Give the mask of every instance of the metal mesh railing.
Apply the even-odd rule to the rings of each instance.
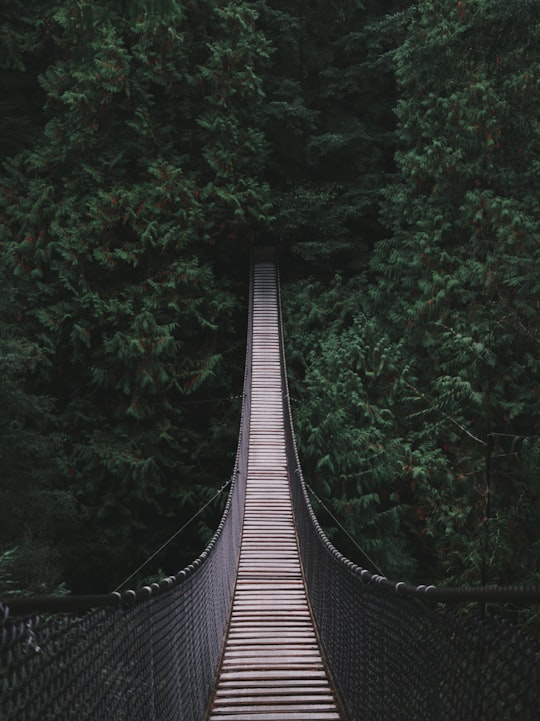
[[[237,570],[244,508],[250,411],[252,299],[250,305],[243,408],[237,456],[228,500],[219,528],[207,548],[195,562],[176,575],[136,591],[84,597],[54,597],[9,599],[0,604],[0,721],[184,721],[200,721],[204,718],[214,685],[229,617]]]
[[[282,341],[282,365],[287,454],[296,524],[307,589],[326,660],[348,721],[519,721],[540,721],[540,642],[522,630],[493,615],[485,618],[473,614],[459,615],[453,611],[455,601],[512,602],[517,605],[540,603],[540,588],[459,588],[447,589],[396,583],[360,568],[344,557],[334,548],[321,529],[310,504],[298,457],[293,432]]]

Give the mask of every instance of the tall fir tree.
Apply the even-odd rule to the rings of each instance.
[[[402,422],[405,410],[404,393],[398,381],[402,359],[401,350],[380,327],[367,302],[367,284],[364,278],[357,278],[347,281],[337,275],[328,285],[308,279],[285,290],[285,314],[286,341],[295,427],[305,477],[325,507],[314,504],[328,534],[340,549],[363,566],[392,577],[415,579],[418,571],[416,533],[417,524],[408,481],[408,465],[412,450],[403,436],[406,432]],[[438,462],[434,451],[424,464]]]
[[[392,333],[405,339],[408,359],[404,376],[417,422],[424,423],[445,453],[452,478],[442,484],[427,476],[416,490],[426,516],[426,531],[445,542],[440,546],[439,561],[444,575],[461,582],[512,582],[531,579],[538,562],[538,471],[530,474],[540,435],[538,408],[538,365],[539,322],[534,267],[538,264],[540,222],[537,165],[540,137],[535,119],[539,111],[538,4],[529,2],[461,2],[451,5],[425,0],[418,3],[408,36],[396,55],[400,100],[397,106],[399,149],[396,157],[401,178],[386,190],[385,220],[393,236],[377,245],[372,266],[381,278],[374,298],[389,320]]]
[[[392,145],[394,81],[391,69],[378,36],[377,22],[388,9],[379,2],[360,2],[353,0],[339,5],[307,0],[300,3],[286,3],[277,10],[269,3],[260,2],[262,26],[274,45],[271,71],[265,75],[267,94],[267,131],[272,147],[271,182],[278,201],[276,232],[281,238],[284,250],[292,250],[289,260],[299,259],[319,272],[329,266],[348,270],[365,267],[367,252],[381,232],[378,220],[380,199],[377,191],[384,183],[383,178],[392,168]]]
[[[62,450],[63,436],[51,430],[49,422],[54,409],[52,399],[26,392],[23,383],[25,370],[33,364],[32,349],[24,336],[15,331],[8,334],[7,328],[13,318],[14,308],[5,272],[0,268],[0,420],[0,560],[0,593],[47,593],[57,589],[63,573],[62,554],[76,530],[75,505],[73,493],[56,488],[54,469],[54,456]]]
[[[42,0],[31,0],[27,1],[2,2],[2,22],[0,29],[0,161],[25,147],[30,147],[35,140],[41,126],[44,96],[38,82],[37,76],[44,64],[50,62],[50,55],[53,51],[48,41],[48,35],[45,25],[41,20],[46,4],[51,12],[51,3],[47,3]]]
[[[238,299],[218,264],[232,265],[230,253],[246,253],[253,229],[266,221],[269,209],[269,193],[261,178],[267,149],[257,124],[262,96],[259,72],[267,52],[266,42],[254,25],[255,15],[248,5],[225,0],[143,5],[104,2],[61,3],[55,13],[42,18],[56,53],[39,78],[46,97],[46,122],[37,144],[8,161],[2,184],[4,259],[13,272],[19,326],[32,348],[33,364],[26,377],[28,391],[50,394],[57,402],[56,429],[67,436],[66,450],[58,455],[59,486],[75,491],[82,521],[80,538],[75,542],[68,577],[75,590],[110,588],[128,566],[139,562],[207,496],[205,489],[225,467],[210,432],[201,433],[200,401],[229,395],[231,388],[223,361],[227,345],[237,336]],[[190,544],[175,562],[184,563],[197,549]],[[74,566],[85,553],[84,573]],[[197,466],[206,453],[211,458],[202,469]],[[234,438],[228,459],[232,468]]]
[[[424,1],[377,20],[367,40],[375,63],[393,55],[398,80],[396,177],[387,174],[383,218],[388,238],[377,241],[366,282],[339,283],[337,289],[300,284],[284,294],[289,320],[288,344],[300,448],[308,476],[344,525],[386,572],[434,583],[510,583],[531,580],[538,565],[538,309],[537,302],[538,222],[536,156],[538,139],[534,119],[538,111],[535,3],[462,3],[452,7]],[[386,540],[385,533],[397,533],[401,544]],[[305,321],[297,323],[302,311],[309,309]],[[393,522],[384,525],[386,511]]]

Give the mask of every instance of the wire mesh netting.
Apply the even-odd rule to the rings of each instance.
[[[224,628],[229,613],[225,583],[217,594],[213,581],[218,552],[214,559],[168,591],[126,607],[97,609],[84,613],[35,614],[22,618],[5,618],[1,634],[1,718],[16,721],[38,721],[125,719],[157,720],[178,719],[200,720],[204,714],[221,649],[220,629]],[[229,569],[234,580],[235,569]]]
[[[447,608],[433,608],[419,600],[401,597],[362,579],[357,568],[338,559],[321,539],[307,537],[311,532],[304,526],[310,521],[305,517],[299,529],[309,596],[327,660],[349,721],[411,721],[538,721],[540,717],[540,644],[517,627],[494,616],[483,618],[475,614],[459,615]]]
[[[45,613],[16,618],[5,617],[2,628],[0,650],[2,664],[0,672],[2,718],[16,721],[78,719],[101,721],[106,718],[123,719],[202,719],[221,650],[221,634],[228,617],[227,583],[223,584],[221,594],[214,586],[215,564],[227,560],[217,553],[207,563],[167,591],[123,607],[94,609],[88,612]],[[236,569],[228,569],[233,582]]]

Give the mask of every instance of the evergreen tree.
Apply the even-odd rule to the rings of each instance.
[[[395,56],[401,98],[397,108],[400,149],[396,157],[401,179],[386,190],[385,220],[393,236],[377,245],[373,265],[381,278],[375,299],[391,320],[391,332],[404,338],[408,357],[404,377],[412,406],[446,455],[453,485],[439,484],[428,476],[417,490],[426,515],[427,532],[444,541],[438,554],[444,573],[455,581],[508,583],[529,578],[538,561],[538,471],[531,477],[530,468],[540,433],[538,410],[538,363],[539,319],[536,295],[540,224],[537,163],[540,137],[535,119],[539,111],[538,5],[530,2],[462,2],[452,5],[425,0],[418,3],[408,36]]]
[[[66,450],[57,457],[59,487],[76,494],[84,527],[75,545],[69,578],[74,590],[108,588],[180,524],[182,507],[188,516],[205,496],[210,474],[230,473],[235,444],[231,445],[229,463],[210,468],[221,454],[212,450],[213,433],[200,434],[199,424],[210,419],[209,406],[194,402],[228,395],[231,388],[224,366],[224,350],[237,335],[238,297],[220,276],[231,252],[247,249],[253,227],[265,221],[269,207],[267,190],[260,179],[266,148],[256,122],[262,97],[258,72],[267,52],[264,38],[254,29],[254,14],[245,3],[220,2],[170,3],[134,15],[122,2],[68,2],[47,18],[57,57],[39,77],[47,98],[47,120],[39,142],[7,163],[1,202],[6,240],[4,258],[14,274],[18,300],[18,320],[34,361],[26,376],[27,391],[46,393],[56,400],[58,430],[67,436]],[[196,545],[174,560],[178,565],[194,555]],[[84,579],[74,570],[85,553]],[[208,453],[211,462],[201,470],[196,464]]]
[[[0,26],[0,161],[18,150],[32,145],[40,128],[44,98],[36,76],[43,64],[50,62],[51,48],[47,29],[40,19],[45,5],[51,5],[43,0],[30,0],[26,1],[2,2],[2,22]]]
[[[376,317],[370,315],[365,281],[357,278],[346,283],[338,275],[326,289],[321,283],[310,281],[299,283],[285,293],[287,337],[286,341],[295,426],[304,476],[335,518],[330,517],[314,503],[329,535],[343,552],[363,566],[396,577],[416,578],[418,545],[414,546],[417,523],[413,509],[408,470],[412,449],[405,438],[403,389],[399,382],[400,365],[403,361],[400,347],[392,342],[378,325]],[[362,552],[336,526],[335,519],[358,544]],[[440,463],[434,448],[426,465]]]
[[[63,573],[62,549],[74,531],[75,515],[73,498],[70,493],[54,489],[53,456],[62,448],[62,437],[57,433],[46,431],[53,409],[51,399],[27,394],[20,383],[24,372],[33,362],[28,344],[23,337],[7,334],[6,329],[13,311],[13,304],[3,282],[0,289],[0,433],[0,585],[0,592],[37,593],[51,592],[55,588]],[[5,274],[0,272],[0,278],[5,281]]]
[[[380,233],[378,219],[379,202],[378,189],[384,184],[383,176],[392,169],[392,144],[394,83],[384,44],[380,42],[377,20],[387,9],[378,2],[361,3],[356,1],[334,4],[311,0],[280,6],[279,10],[260,2],[262,27],[275,45],[271,72],[266,74],[267,102],[267,130],[273,150],[271,180],[278,202],[276,231],[296,256],[320,268],[343,268],[366,267],[366,253]],[[386,32],[386,44],[393,42]]]
[[[380,188],[385,184],[384,177],[392,168],[392,146],[394,121],[391,111],[395,96],[392,69],[380,44],[374,44],[374,36],[379,33],[378,21],[385,8],[380,3],[352,1],[336,5],[312,1],[306,26],[305,53],[307,67],[305,89],[307,102],[317,115],[317,123],[307,140],[304,208],[306,222],[301,245],[297,249],[304,257],[320,257],[325,264],[331,256],[334,264],[347,269],[366,268],[366,255],[381,232],[378,222]]]
[[[371,287],[361,282],[340,283],[324,292],[321,285],[299,284],[283,295],[289,319],[288,339],[295,418],[306,475],[346,527],[385,572],[435,583],[509,583],[531,579],[538,564],[538,319],[538,222],[536,158],[538,137],[534,119],[538,113],[536,33],[538,27],[535,3],[461,3],[453,7],[423,1],[375,22],[379,35],[365,34],[375,56],[393,55],[399,82],[397,176],[385,189],[384,221],[391,236],[377,243],[370,270],[376,282]],[[394,53],[391,40],[403,36]],[[308,308],[306,323],[297,320]]]

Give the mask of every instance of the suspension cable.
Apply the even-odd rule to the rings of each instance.
[[[328,514],[354,545],[377,572],[383,576],[385,575],[384,573],[371,557],[362,549],[354,537],[350,533],[341,523],[305,480],[304,481],[305,485],[320,505]]]
[[[210,500],[208,501],[163,544],[120,584],[114,590],[114,592],[118,592],[123,586],[137,574],[164,549],[189,525],[211,504],[217,497],[223,493],[226,488],[232,483],[232,476],[226,483],[222,485]]]

